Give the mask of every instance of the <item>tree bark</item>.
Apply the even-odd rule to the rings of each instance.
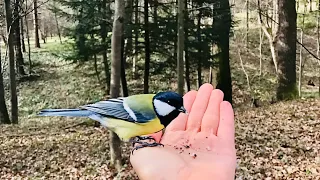
[[[31,74],[32,70],[32,66],[31,55],[31,51],[30,38],[29,27],[27,19],[27,16],[25,16],[24,21],[25,19],[26,29],[27,42],[28,46],[28,53],[29,69],[29,74]],[[25,1],[25,11],[29,10],[28,9],[28,5],[27,2],[29,1]]]
[[[40,48],[39,30],[38,14],[37,0],[33,0],[33,9],[34,21],[33,19],[34,23],[34,30],[35,46],[36,48]]]
[[[22,76],[25,75],[26,75],[24,68],[24,63],[22,51],[21,47],[22,47],[21,43],[20,28],[20,17],[19,12],[20,4],[20,0],[15,0],[14,3],[14,20],[13,24],[14,34],[15,42],[14,40],[15,48],[15,53],[16,63],[17,69],[16,69],[18,74]]]
[[[249,46],[248,48],[249,38],[249,0],[246,0],[246,51],[248,51],[248,50]]]
[[[197,36],[198,48],[197,46],[198,50],[197,71],[197,72],[198,87],[199,89],[202,84],[202,52],[201,35],[201,22],[202,14],[200,11],[197,18]]]
[[[188,9],[187,4],[188,6],[187,0],[186,0],[185,7],[185,19],[184,19],[186,23],[185,23],[184,27],[185,35],[184,47],[185,55],[185,75],[186,87],[187,91],[189,91],[191,90],[190,79],[190,73],[189,56],[189,52],[188,43],[189,43],[188,39],[189,35],[188,26],[189,18],[188,13]]]
[[[104,66],[104,71],[106,83],[106,94],[110,94],[110,69],[108,61],[107,56],[108,43],[106,42],[107,34],[107,21],[106,23],[107,18],[107,14],[108,10],[107,5],[107,0],[103,0],[102,3],[102,19],[100,24],[101,32],[100,31],[101,38],[101,42],[103,46],[102,53],[102,59]]]
[[[296,84],[296,43],[297,27],[296,23],[297,15],[295,7],[295,3],[289,0],[278,0],[278,17],[279,27],[277,33],[275,45],[276,50],[276,54],[278,62],[278,74],[277,100],[285,100],[292,99],[296,98],[298,94]]]
[[[149,20],[149,5],[148,0],[144,0],[144,27],[145,51],[145,58],[146,58],[144,66],[144,77],[143,92],[144,94],[148,94],[149,92],[149,84],[150,60],[150,37]]]
[[[122,91],[122,95],[123,97],[127,97],[128,95],[128,90],[126,76],[126,71],[125,73],[126,66],[125,68],[126,64],[126,54],[128,53],[124,53],[125,50],[123,49],[127,48],[125,46],[125,41],[123,36],[122,40],[121,49],[121,55],[122,53],[121,60],[121,79]]]
[[[3,80],[2,70],[1,53],[1,48],[0,49],[0,125],[1,123],[5,124],[9,124],[11,123],[10,120],[6,104],[5,99],[5,92]],[[0,42],[0,47],[1,47],[1,43]]]
[[[261,27],[269,42],[270,49],[273,62],[275,67],[275,70],[277,73],[278,69],[276,55],[274,43],[274,35],[273,33],[268,31],[267,28],[262,19],[262,15],[261,10],[260,0],[257,0],[258,6],[258,19],[260,23],[260,27]]]
[[[231,15],[229,1],[227,0],[220,0],[220,7],[221,9],[225,9],[224,14],[220,16],[222,17],[216,19],[215,26],[220,28],[219,36],[217,44],[220,50],[219,61],[219,71],[217,77],[217,89],[221,89],[224,93],[224,100],[229,101],[232,105],[232,85],[230,68],[229,51],[229,41],[231,22]]]
[[[5,6],[6,24],[8,41],[8,45],[9,63],[9,72],[10,84],[11,104],[11,120],[13,124],[17,124],[18,122],[18,103],[16,85],[16,75],[15,68],[14,49],[14,42],[13,44],[14,38],[13,34],[14,30],[12,28],[12,17],[10,4],[10,0],[5,0],[4,2]]]
[[[25,39],[24,34],[24,23],[23,18],[27,18],[22,16],[20,19],[20,27],[21,31],[20,29],[21,36],[21,40],[22,50],[24,52],[26,52],[25,42],[24,39]]]
[[[178,0],[178,33],[177,38],[178,36],[177,49],[177,63],[178,89],[178,93],[182,95],[183,95],[184,91],[184,46],[185,36],[184,32],[185,28],[184,29],[184,24],[185,14],[184,16],[185,10],[185,0]]]
[[[59,39],[60,43],[61,44],[62,44],[62,40],[61,35],[59,24],[57,16],[57,14],[54,10],[54,15],[56,26]],[[53,1],[54,5],[55,7],[55,1]],[[102,5],[103,8],[105,5]],[[103,2],[105,1],[107,0],[103,0]]]
[[[302,91],[301,93],[302,87],[302,81],[303,65],[303,46],[302,48],[303,40],[304,28],[305,12],[301,15],[303,16],[302,19],[302,26],[300,36],[300,43],[301,41],[299,56],[299,70],[298,91],[299,97],[303,96],[302,95]]]
[[[145,62],[144,79],[144,92],[145,94],[149,93],[149,78],[150,60],[150,38],[149,21],[149,9],[148,0],[144,0],[144,21],[145,39]]]
[[[124,0],[115,0],[115,10],[113,26],[112,35],[112,43],[111,51],[112,55],[111,68],[111,98],[114,98],[119,97],[120,91],[121,68],[121,58],[122,54],[121,50],[123,34],[123,26],[124,18],[125,4]],[[110,146],[111,162],[119,172],[120,172],[122,165],[121,149],[120,147],[121,143],[119,138],[115,133],[111,132],[110,133]]]
[[[318,0],[318,5],[317,20],[317,57],[319,57],[320,55],[320,0]],[[320,96],[320,67],[319,68],[319,74],[318,81],[319,85],[318,83],[319,86],[318,89],[319,98]],[[319,67],[320,66],[320,62],[318,61],[319,63]]]
[[[134,36],[135,41],[134,39],[135,44],[134,51],[133,55],[134,53],[133,63],[132,67],[133,79],[137,79],[137,68],[136,64],[138,60],[138,49],[139,41],[138,43],[139,33],[139,28],[135,28],[134,30],[135,38]],[[134,24],[137,26],[139,23],[139,0],[135,0],[135,9],[134,22],[135,20]]]

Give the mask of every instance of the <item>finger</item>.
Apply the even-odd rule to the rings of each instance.
[[[178,117],[170,123],[166,129],[166,131],[174,131],[185,130],[188,116],[184,113],[180,113]],[[193,104],[197,94],[197,91],[193,91],[195,90],[191,91],[190,91],[184,95],[183,99],[184,103],[184,106],[189,114],[190,110],[191,112],[191,108]]]
[[[234,116],[234,112],[230,103],[226,101],[223,101],[220,105],[220,120],[217,135],[220,138],[226,141],[226,143],[231,143],[229,144],[233,145],[235,141],[235,135]]]
[[[207,107],[213,87],[212,85],[207,83],[207,84],[202,85],[199,89],[195,100],[193,105],[192,106],[187,122],[187,130],[195,131],[199,131],[200,130],[201,122],[202,119]]]
[[[217,131],[220,119],[220,105],[223,100],[224,95],[222,91],[218,89],[214,89],[211,94],[209,103],[202,120],[201,127],[201,131],[208,133],[212,133],[215,135],[217,135]]]

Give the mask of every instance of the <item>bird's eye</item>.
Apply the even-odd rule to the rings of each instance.
[[[167,102],[170,103],[169,99]]]

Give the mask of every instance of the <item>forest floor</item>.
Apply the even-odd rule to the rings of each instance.
[[[138,179],[128,160],[130,150],[127,144],[123,145],[124,165],[123,171],[116,176],[114,169],[110,168],[108,161],[109,157],[108,131],[100,127],[94,127],[92,121],[84,119],[36,117],[36,114],[43,108],[72,108],[87,103],[103,99],[104,91],[94,74],[93,67],[85,65],[80,67],[65,61],[57,55],[60,44],[52,42],[37,50],[33,50],[32,56],[34,60],[34,69],[40,76],[34,80],[20,82],[19,89],[19,112],[21,121],[19,126],[0,126],[0,179],[113,179],[117,177],[121,179]],[[237,159],[238,157],[237,179],[320,179],[320,99],[310,98],[304,98],[299,100],[277,103],[257,108],[241,107],[235,107]],[[240,94],[241,89],[237,89],[235,94]]]

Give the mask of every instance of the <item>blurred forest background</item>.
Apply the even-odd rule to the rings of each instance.
[[[118,137],[90,120],[53,117],[36,117],[37,112],[45,108],[72,108],[112,97],[125,96],[141,93],[154,93],[165,90],[173,90],[182,94],[205,83],[210,83],[225,92],[225,99],[234,105],[236,118],[236,143],[238,162],[236,179],[319,179],[320,175],[320,31],[320,2],[316,0],[195,0],[97,0],[93,1],[77,0],[5,0],[0,3],[0,179],[63,179],[67,178],[76,179],[138,179],[128,160],[131,147],[124,143],[120,148]]]

